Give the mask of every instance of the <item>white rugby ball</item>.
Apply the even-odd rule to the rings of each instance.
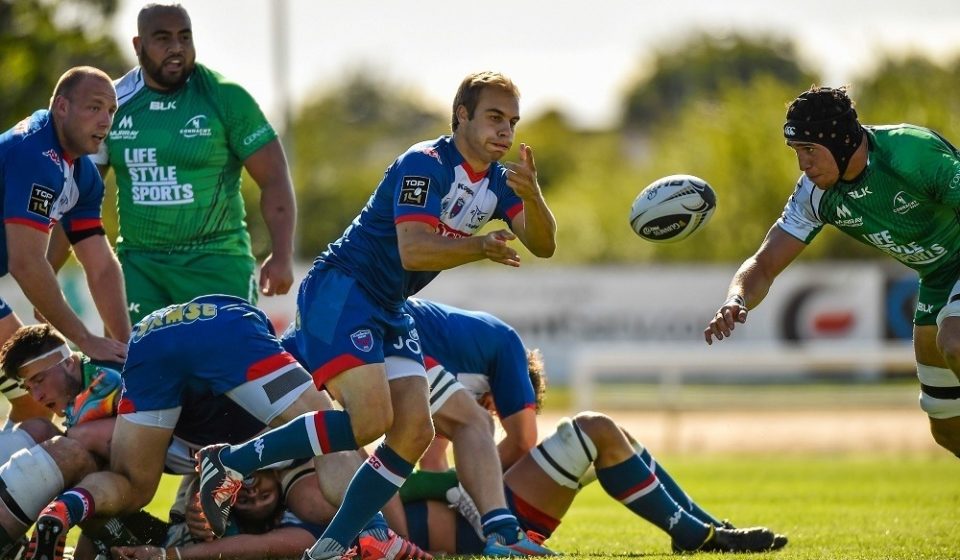
[[[710,185],[703,179],[690,175],[679,174],[664,177],[655,181],[642,190],[633,202],[629,218],[632,229],[643,239],[659,243],[675,242],[685,239],[701,229],[709,220],[716,208],[716,194]]]

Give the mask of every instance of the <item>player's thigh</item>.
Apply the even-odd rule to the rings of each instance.
[[[390,387],[387,381],[385,365],[381,363],[373,363],[355,367],[341,373],[326,382],[326,387],[349,414],[355,435],[359,436],[366,433],[379,431],[379,433],[365,437],[358,437],[358,443],[363,439],[370,439],[366,443],[382,434],[393,423],[394,413],[391,402]]]
[[[937,367],[947,367],[946,363],[939,350],[937,341],[938,337],[938,329],[936,325],[914,325],[914,348],[916,359],[918,363]]]
[[[455,432],[463,427],[474,427],[488,431],[493,438],[493,425],[491,415],[477,403],[466,389],[461,388],[451,394],[440,408],[432,416],[437,432],[448,438],[452,437]]]
[[[160,261],[160,257],[149,253],[124,251],[119,254],[119,259],[124,277],[124,281],[128,304],[128,312],[133,325],[152,312],[175,302],[168,288],[171,282],[175,283],[182,280],[171,278],[166,266]],[[175,256],[166,256],[172,260]],[[182,277],[182,268],[180,273]]]
[[[111,444],[111,471],[127,477],[134,492],[153,497],[163,472],[163,467],[167,449],[173,430],[133,423],[121,416],[117,418]]]
[[[257,304],[258,294],[255,273],[255,262],[253,257],[242,255],[194,254],[184,256],[184,262],[180,271],[180,278],[172,289],[172,293],[178,302],[186,301],[202,295],[213,294],[225,294],[241,298],[253,304]],[[183,275],[183,270],[189,271],[188,275]]]
[[[310,412],[317,411],[330,410],[334,408],[333,402],[329,395],[326,391],[320,391],[310,384],[297,398],[294,402],[280,413],[272,423],[274,425],[287,422],[297,417]]]
[[[524,502],[531,508],[554,519],[561,519],[569,508],[577,494],[576,490],[560,485],[547,474],[528,453],[515,463],[504,475],[504,483],[507,490],[508,503],[514,503],[518,500]]]

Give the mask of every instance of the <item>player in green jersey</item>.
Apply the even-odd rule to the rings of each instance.
[[[930,129],[904,124],[892,126],[862,126],[844,88],[815,87],[801,94],[789,107],[783,129],[787,145],[795,150],[802,175],[780,218],[769,231],[758,251],[741,265],[730,284],[727,298],[704,330],[707,343],[729,337],[737,324],[746,322],[748,310],[759,304],[780,272],[798,256],[825,224],[831,224],[862,243],[875,247],[918,272],[921,281],[914,321],[914,345],[921,388],[920,406],[929,416],[932,435],[937,443],[960,457],[960,252],[960,155],[948,141]]]
[[[288,293],[293,280],[292,257],[296,207],[285,156],[280,141],[253,98],[241,87],[196,62],[190,18],[183,6],[148,4],[138,15],[138,36],[132,40],[140,65],[116,82],[120,106],[98,161],[104,173],[107,166],[115,169],[118,187],[119,233],[118,252],[125,276],[131,319],[134,323],[155,309],[210,293],[227,293],[255,303],[258,296],[255,267],[240,189],[241,172],[245,168],[261,189],[260,208],[271,237],[272,253],[262,262],[258,290],[265,295]]]

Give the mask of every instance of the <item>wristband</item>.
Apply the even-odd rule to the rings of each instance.
[[[162,547],[160,547],[160,556],[161,560],[167,560],[166,556],[166,548]]]
[[[730,305],[736,305],[744,309],[747,309],[743,295],[738,294],[734,294],[729,296],[723,305],[724,307]]]

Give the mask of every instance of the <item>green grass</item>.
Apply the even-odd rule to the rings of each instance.
[[[700,505],[720,518],[727,518],[741,526],[764,525],[789,536],[790,544],[779,552],[748,556],[752,558],[775,558],[781,560],[844,559],[867,560],[960,558],[956,516],[960,501],[960,463],[945,452],[901,457],[852,455],[807,457],[795,454],[776,456],[753,455],[689,456],[657,457],[671,474]],[[671,557],[669,537],[608,497],[596,483],[583,491],[548,544],[572,558]],[[165,476],[158,497],[173,496],[176,480]],[[157,498],[150,507],[154,514],[164,516],[170,500]],[[732,558],[724,555],[701,554],[696,558]]]
[[[740,526],[765,525],[790,537],[790,544],[781,551],[750,558],[805,559],[839,558],[852,559],[939,559],[960,557],[960,544],[956,537],[956,513],[960,500],[960,481],[957,460],[945,454],[927,457],[885,457],[845,456],[841,457],[763,456],[670,457],[662,459],[669,472],[700,505],[718,517],[727,518]],[[584,490],[549,543],[554,549],[579,558],[650,557],[670,555],[669,537],[610,499],[596,483]],[[725,557],[705,554],[697,558]]]

